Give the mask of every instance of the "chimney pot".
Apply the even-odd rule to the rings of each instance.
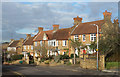
[[[24,38],[20,38],[20,41],[23,42],[24,40]]]
[[[106,9],[104,13],[103,11],[104,20],[107,21],[111,21],[111,15],[112,13],[111,12],[107,12],[107,11]]]
[[[32,36],[31,35],[31,34],[26,34],[27,38]]]
[[[81,19],[78,15],[77,17],[73,18],[74,22],[74,25],[79,25],[77,24],[82,23],[82,17]]]
[[[38,27],[38,31],[40,32],[43,31],[43,27]]]
[[[59,24],[54,24],[53,27],[54,32],[55,31],[59,29]]]
[[[11,41],[14,41],[14,39],[11,39]]]

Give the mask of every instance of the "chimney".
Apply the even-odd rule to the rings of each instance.
[[[58,24],[54,24],[53,26],[53,30],[56,31],[59,29],[59,25]]]
[[[104,13],[103,11],[104,20],[107,21],[111,21],[111,15],[112,13],[111,12],[107,12],[107,11],[106,9]]]
[[[20,42],[23,42],[24,40],[24,38],[20,38]]]
[[[26,34],[27,38],[32,36],[31,35],[31,34]]]
[[[38,31],[40,32],[43,31],[43,27],[38,27]]]
[[[11,39],[11,41],[14,41],[14,39]]]
[[[120,24],[119,23],[118,19],[115,20],[114,18],[114,23]]]
[[[82,23],[82,18],[81,18],[78,16],[72,19],[74,20],[74,25],[78,25],[78,24]]]

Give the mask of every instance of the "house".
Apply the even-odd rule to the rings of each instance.
[[[34,50],[35,48],[35,47],[43,44],[47,45],[48,49],[47,47],[48,50],[47,53],[48,57],[50,55],[55,55],[62,54],[60,55],[66,54],[64,53],[68,51],[65,49],[69,49],[69,44],[68,40],[70,37],[70,32],[72,31],[73,27],[69,28],[67,28],[59,29],[59,25],[58,24],[54,24],[53,26],[53,30],[43,31],[43,28],[42,27],[38,27],[39,32],[37,34],[35,38],[33,39],[34,43]],[[38,55],[37,55],[37,51],[35,50],[36,57],[37,56],[40,56]],[[56,50],[58,52],[54,52],[53,51],[52,49],[54,49],[54,51]]]
[[[96,41],[97,41],[97,27],[94,25],[98,25],[99,29],[99,37],[103,36],[102,33],[104,30],[105,32],[105,29],[109,28],[109,26],[110,24],[112,29],[113,25],[111,19],[111,13],[109,12],[107,12],[107,10],[103,13],[104,19],[102,20],[93,21],[89,22],[81,23],[81,20],[79,24],[77,21],[78,24],[74,29],[72,33],[71,34],[71,39],[75,39],[73,40],[77,39],[81,39],[79,40],[81,41],[83,45],[87,45],[87,50],[85,47],[84,51],[85,50],[90,54],[94,54],[92,53],[96,52],[96,50],[92,51],[89,46],[90,44],[91,46],[91,42]],[[74,53],[72,48],[71,47],[71,51],[69,51],[71,54]],[[81,53],[82,51],[81,55],[83,53],[83,51],[82,53],[83,49],[81,49]],[[77,53],[77,50],[76,51]]]
[[[23,38],[20,38],[20,40],[16,40],[12,39],[11,40],[7,48],[7,51],[12,51],[17,53],[18,54],[22,54],[22,47],[24,40]]]
[[[83,49],[81,49],[81,53],[82,52],[81,55],[83,53],[82,51],[84,50],[85,50],[90,54],[92,54],[97,51],[95,50],[92,51],[89,46],[90,44],[91,46],[91,42],[93,42],[97,40],[97,27],[94,25],[98,25],[99,29],[99,37],[103,36],[102,33],[107,27],[108,29],[111,24],[112,26],[110,27],[114,27],[112,22],[111,21],[111,13],[106,11],[103,13],[104,19],[102,20],[100,20],[88,22],[82,23],[82,18],[81,18],[78,16],[74,18],[73,17],[74,23],[74,25],[72,27],[68,28],[59,29],[59,25],[58,24],[54,24],[53,26],[53,30],[43,31],[43,28],[42,27],[38,27],[39,32],[37,34],[33,40],[34,44],[33,47],[38,46],[44,44],[50,46],[52,46],[56,51],[57,49],[58,53],[51,52],[53,51],[49,48],[47,52],[48,56],[51,55],[56,55],[60,54],[62,55],[66,53],[68,52],[66,51],[70,51],[68,53],[69,57],[71,54],[74,54],[73,49],[70,44],[71,44],[70,40],[68,39],[80,39],[80,41],[81,41],[83,45],[87,45],[87,48]],[[76,49],[75,53],[78,55],[78,50]],[[37,53],[36,49],[35,52],[38,57],[39,55]]]
[[[31,34],[26,34],[27,37],[26,38],[23,43],[23,52],[26,53],[30,53],[31,56],[33,56],[33,38],[35,37],[31,37]]]

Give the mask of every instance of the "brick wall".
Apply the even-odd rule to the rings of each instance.
[[[84,55],[84,59],[80,59],[80,67],[90,69],[97,69],[97,59],[96,58],[90,59],[86,58],[87,55]],[[105,68],[105,64],[104,55],[100,55],[98,65],[99,63],[98,68],[99,66],[99,70],[103,70]]]

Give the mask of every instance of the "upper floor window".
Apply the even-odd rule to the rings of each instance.
[[[35,46],[37,46],[37,42],[35,42]]]
[[[53,41],[53,46],[55,46],[55,41]]]
[[[67,45],[66,40],[63,40],[63,46],[66,46]]]
[[[56,46],[58,46],[58,41],[56,41]]]
[[[83,34],[83,41],[85,41],[85,34]]]
[[[78,40],[79,39],[78,35],[75,35],[74,38],[74,40]]]
[[[90,41],[96,41],[96,34],[90,34]]]
[[[40,41],[40,45],[42,46],[42,41]]]
[[[33,46],[31,46],[31,50],[33,50]]]
[[[24,46],[24,49],[26,49],[26,46]]]
[[[28,48],[29,50],[29,45]]]

